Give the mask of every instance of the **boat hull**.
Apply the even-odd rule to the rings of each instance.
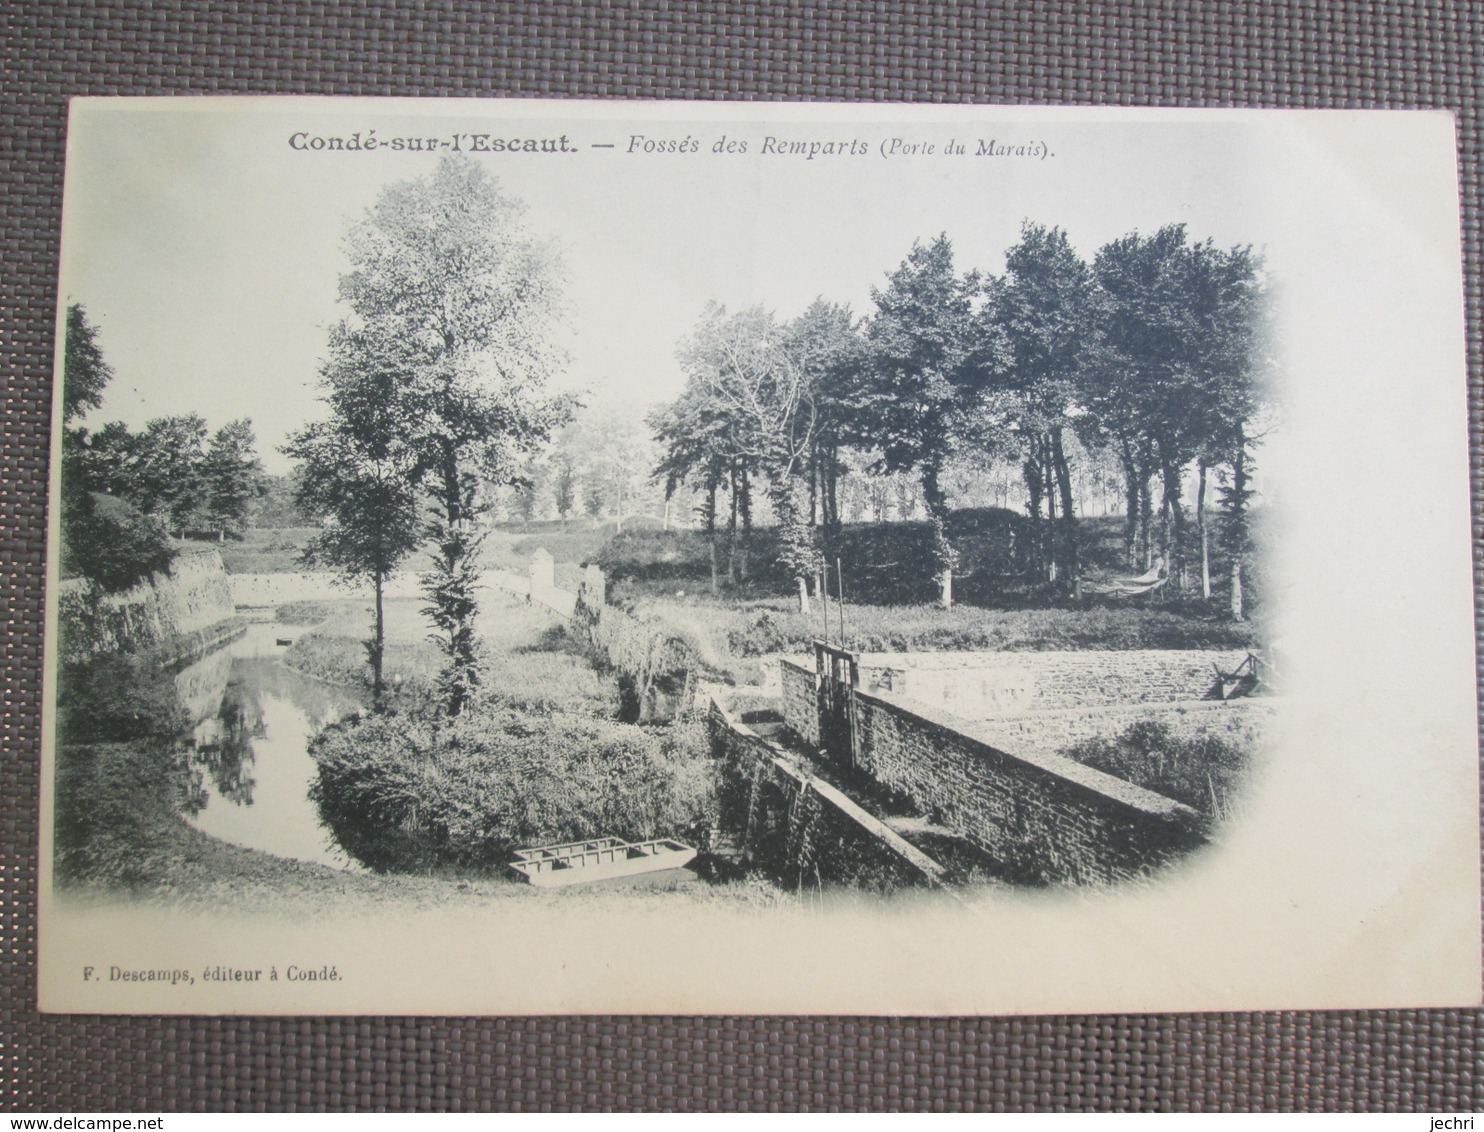
[[[611,837],[593,841],[520,850],[509,868],[535,887],[561,887],[604,880],[638,876],[683,868],[697,857],[698,849],[667,838],[630,844]]]

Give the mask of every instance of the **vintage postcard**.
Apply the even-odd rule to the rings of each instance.
[[[1464,339],[1454,121],[1440,113],[1155,111],[980,107],[181,98],[74,101],[69,128],[57,329],[39,961],[42,1010],[92,1013],[1013,1013],[1468,1005],[1480,1002],[1480,843]]]

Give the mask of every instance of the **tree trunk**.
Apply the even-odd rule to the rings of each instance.
[[[1143,567],[1146,571],[1153,566],[1154,550],[1151,482],[1153,470],[1146,459],[1140,464],[1138,489],[1139,493],[1140,527],[1140,541]]]
[[[477,538],[467,530],[466,484],[460,473],[458,448],[451,441],[444,450],[434,497],[437,510],[435,568],[426,585],[432,614],[446,662],[440,678],[448,717],[459,716],[479,684],[479,666],[474,621],[478,608],[470,559],[477,548]]]
[[[819,455],[817,446],[811,456],[809,471],[809,526],[818,526],[818,503]]]
[[[809,614],[811,610],[807,581],[803,575],[796,577],[799,601],[799,612],[805,615]]]
[[[738,505],[738,480],[736,463],[734,460],[729,468],[730,504],[730,511],[728,527],[728,547],[727,580],[729,586],[735,586],[737,579]]]
[[[382,706],[384,691],[384,591],[385,575],[383,571],[377,570],[374,575],[375,606],[374,619],[374,634],[371,652],[373,675],[373,706],[379,710]]]
[[[1127,566],[1131,569],[1135,568],[1139,531],[1139,481],[1137,469],[1129,442],[1125,439],[1121,444],[1120,459],[1123,466],[1126,510],[1125,521],[1125,558]]]
[[[936,462],[930,461],[923,466],[921,476],[924,501],[933,530],[933,556],[939,590],[939,604],[945,610],[951,608],[953,599],[952,578],[956,555],[947,535],[947,511],[946,498],[939,485],[939,469]]]
[[[719,476],[715,473],[708,475],[707,485],[708,495],[704,513],[704,521],[709,551],[711,579],[711,592],[714,597],[719,593],[718,553],[716,543],[716,523],[717,495]]]
[[[1205,516],[1205,502],[1207,486],[1207,465],[1203,456],[1198,463],[1198,488],[1196,506],[1197,525],[1199,533],[1201,560],[1202,599],[1209,600],[1211,596],[1211,585],[1208,529]]]
[[[1046,498],[1046,526],[1042,539],[1043,547],[1043,565],[1047,585],[1057,584],[1058,547],[1057,510],[1057,474],[1051,464],[1051,438],[1049,434],[1040,438],[1040,474],[1042,481],[1040,489]]]
[[[1181,590],[1185,589],[1187,568],[1186,555],[1185,518],[1181,501],[1183,476],[1179,466],[1168,460],[1163,463],[1162,478],[1166,528],[1167,574]]]
[[[1031,455],[1024,461],[1022,470],[1029,496],[1027,506],[1029,522],[1030,567],[1039,577],[1044,567],[1041,550],[1043,538],[1041,515],[1042,475],[1036,458],[1038,447],[1034,439],[1031,443]]]
[[[1062,560],[1063,586],[1076,597],[1079,586],[1079,575],[1077,522],[1070,473],[1060,427],[1051,432],[1051,441],[1053,464],[1061,496],[1061,536],[1058,541]]]
[[[744,463],[740,469],[738,498],[742,532],[742,543],[739,564],[739,574],[744,583],[748,577],[752,532],[752,516],[750,474]]]

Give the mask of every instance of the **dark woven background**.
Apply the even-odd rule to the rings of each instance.
[[[787,5],[758,2],[293,4],[254,0],[225,3],[9,3],[0,9],[0,176],[4,186],[0,305],[4,442],[0,457],[0,568],[5,572],[0,800],[0,1107],[27,1109],[466,1108],[1327,1108],[1481,1109],[1481,1012],[1445,1011],[931,1020],[729,1018],[335,1019],[41,1017],[34,1012],[35,888],[46,449],[66,96],[74,94],[295,93],[1206,105],[1447,107],[1460,113],[1477,517],[1479,513],[1480,293],[1480,84],[1484,15],[1479,3],[1022,3],[998,6],[908,3]]]

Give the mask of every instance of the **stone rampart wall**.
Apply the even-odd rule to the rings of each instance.
[[[1117,880],[1146,871],[1204,841],[1202,816],[1178,802],[1060,756],[1000,749],[978,733],[977,726],[925,705],[886,694],[856,692],[859,749],[857,768],[886,786],[901,791],[934,818],[985,850],[1016,876],[1029,881],[1082,883]]]
[[[787,658],[780,658],[779,664],[782,702],[782,713],[785,725],[810,748],[817,748],[821,743],[817,694],[813,669]]]
[[[62,664],[77,663],[106,653],[121,652],[148,656],[166,666],[190,659],[241,633],[244,625],[235,615],[227,574],[216,550],[192,550],[178,554],[167,572],[155,573],[150,580],[118,594],[100,593],[87,580],[73,579],[62,582],[59,594],[59,651]]]
[[[1261,703],[1159,703],[1087,707],[1009,716],[986,722],[968,721],[933,705],[880,690],[857,690],[858,770],[909,797],[928,814],[991,854],[1014,874],[1037,881],[1106,881],[1143,872],[1203,841],[1202,817],[1185,805],[1055,754],[1056,750],[1087,738],[1116,735],[1137,719],[1271,710]],[[781,661],[782,713],[789,729],[811,748],[821,744],[813,670],[787,658]]]
[[[973,721],[974,733],[986,742],[1003,749],[1025,754],[1054,754],[1090,739],[1114,739],[1135,722],[1160,721],[1178,732],[1199,731],[1220,734],[1255,725],[1260,727],[1278,708],[1273,698],[1257,697],[1224,701],[1140,704],[1122,706],[1067,709]]]

